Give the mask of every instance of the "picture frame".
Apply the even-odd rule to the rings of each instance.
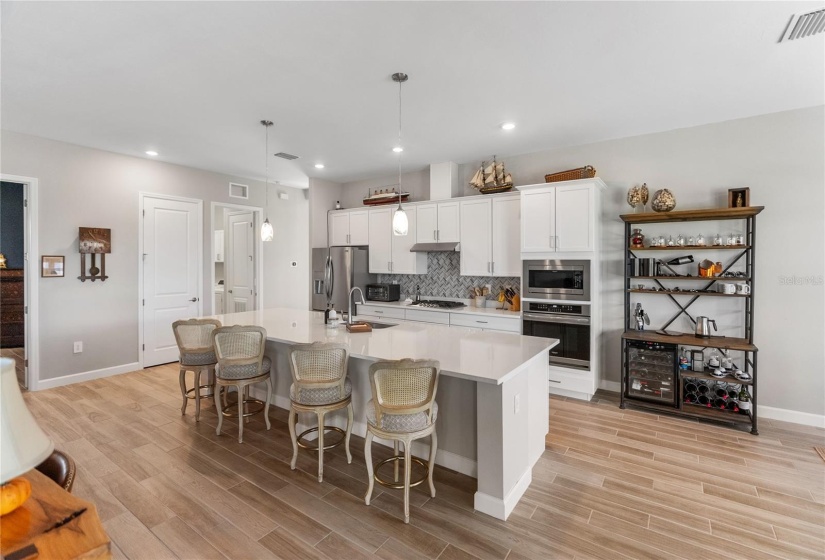
[[[728,189],[728,208],[746,207],[750,207],[750,200],[749,195],[750,191],[749,187],[741,187],[739,188]]]
[[[50,278],[65,277],[65,256],[47,255],[43,255],[41,258],[41,278]]]

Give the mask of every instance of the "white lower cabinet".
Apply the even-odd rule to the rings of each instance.
[[[450,321],[450,313],[428,311],[412,309],[407,309],[405,312],[405,319],[412,321],[436,324],[442,324],[449,325]]]
[[[518,317],[504,317],[485,315],[476,315],[453,313],[450,316],[450,326],[459,326],[480,328],[486,330],[491,330],[520,333],[520,321]]]
[[[405,319],[405,313],[404,309],[398,308],[375,306],[367,304],[365,305],[357,305],[357,309],[356,313],[358,316],[369,315],[384,318]]]

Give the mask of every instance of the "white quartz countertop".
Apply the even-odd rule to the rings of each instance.
[[[380,307],[386,307],[406,309],[439,313],[456,313],[460,314],[494,316],[518,319],[521,317],[521,312],[484,307],[486,308],[473,307],[469,305],[464,307],[447,309],[448,308],[434,308],[408,304],[402,301],[391,302],[367,301],[364,305]],[[494,302],[498,305],[501,303]]]
[[[519,370],[521,366],[558,343],[556,339],[533,337],[510,333],[483,331],[479,329],[412,322],[387,320],[381,322],[398,324],[390,328],[376,329],[368,333],[349,333],[343,324],[330,328],[323,323],[323,312],[279,308],[214,316],[225,325],[256,325],[266,328],[268,340],[285,343],[335,342],[347,345],[351,356],[372,360],[412,358],[417,359],[434,359],[440,362],[442,374],[478,382],[502,384]]]

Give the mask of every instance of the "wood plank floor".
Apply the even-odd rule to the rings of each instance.
[[[475,480],[439,467],[435,474],[437,497],[431,500],[421,486],[412,492],[411,525],[403,525],[400,492],[376,488],[372,507],[362,504],[367,482],[362,438],[353,437],[351,466],[340,448],[326,454],[324,483],[317,483],[315,458],[302,450],[297,471],[290,471],[291,447],[283,409],[272,408],[273,429],[267,432],[260,418],[248,423],[243,444],[236,443],[237,424],[224,422],[224,436],[215,436],[216,416],[208,399],[196,425],[193,402],[181,417],[177,364],[24,395],[43,428],[79,463],[74,493],[94,503],[112,540],[115,558],[145,559],[174,558],[256,559],[261,558],[507,559],[546,558],[825,558],[825,464],[811,447],[825,444],[825,430],[766,420],[760,422],[760,437],[714,425],[619,408],[613,395],[600,393],[591,403],[552,397],[547,449],[534,470],[533,483],[509,520],[505,523],[472,511]],[[375,446],[376,461],[387,456],[387,449]]]

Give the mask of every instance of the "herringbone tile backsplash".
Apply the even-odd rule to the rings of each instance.
[[[428,274],[422,275],[378,274],[378,283],[397,283],[401,286],[400,291],[403,298],[409,296],[413,297],[416,292],[416,286],[420,286],[421,297],[428,296],[465,299],[471,297],[470,288],[475,287],[480,287],[490,283],[492,287],[491,293],[488,299],[495,299],[503,288],[510,287],[518,293],[520,289],[520,277],[486,277],[460,276],[460,252],[429,252],[428,257]]]

